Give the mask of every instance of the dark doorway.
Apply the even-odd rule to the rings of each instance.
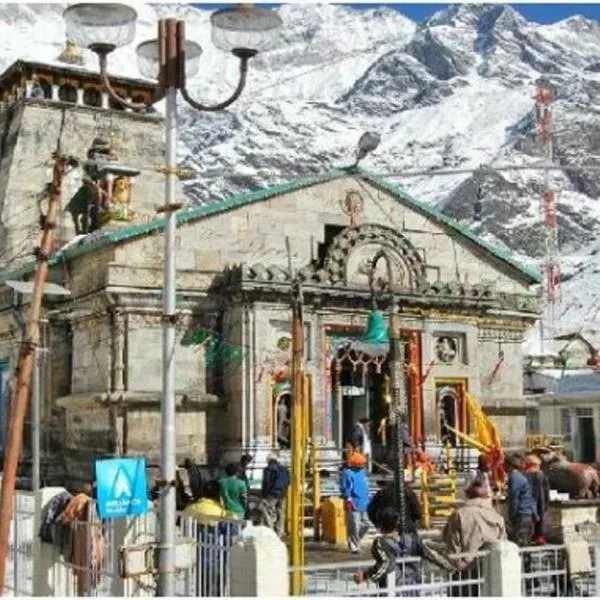
[[[593,421],[593,417],[579,417],[580,452],[580,461],[586,463],[595,463],[596,446],[595,433]]]
[[[291,422],[292,410],[291,395],[288,393],[283,393],[277,397],[275,408],[275,413],[276,439],[278,447],[282,449],[291,449]]]
[[[440,435],[442,443],[445,444],[449,442],[452,447],[456,447],[457,443],[457,439],[455,433],[449,430],[447,426],[457,429],[457,397],[452,393],[441,393],[439,403],[439,419]]]

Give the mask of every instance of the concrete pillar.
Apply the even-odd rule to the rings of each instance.
[[[77,88],[76,93],[77,94],[76,99],[76,104],[79,105],[83,105],[84,103],[84,89],[82,88]]]
[[[53,84],[51,90],[51,100],[56,101],[60,100],[59,99],[59,86],[55,84]]]
[[[241,540],[234,544],[230,552],[231,573],[230,593],[232,597],[289,597],[288,551],[286,546],[281,540],[256,538],[256,539]]]
[[[485,580],[482,591],[482,596],[487,597],[521,597],[522,564],[518,546],[512,542],[508,541],[504,541],[491,545],[489,553],[483,560],[483,573]]]

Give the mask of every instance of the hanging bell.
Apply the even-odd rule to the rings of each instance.
[[[383,313],[380,311],[375,310],[368,315],[367,328],[361,340],[363,343],[372,345],[389,344],[389,339],[388,328]]]

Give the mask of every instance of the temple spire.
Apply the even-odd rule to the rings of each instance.
[[[71,40],[67,39],[65,43],[65,46],[60,55],[58,61],[73,65],[83,65],[84,63],[80,48]]]

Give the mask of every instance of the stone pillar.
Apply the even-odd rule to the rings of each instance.
[[[600,408],[596,406],[593,410],[593,418],[595,437],[595,458],[597,463],[600,462]]]
[[[133,112],[132,108],[125,106],[124,107],[124,111],[129,113]],[[129,101],[127,102],[132,102],[132,99],[130,97],[126,97],[125,100]]]
[[[79,105],[83,105],[84,103],[84,89],[82,88],[77,88],[76,93],[77,94],[76,99],[76,104]]]
[[[125,346],[125,316],[121,313],[117,311],[115,315],[114,332],[114,392],[122,392],[125,388],[124,382],[125,362],[125,354],[124,350]]]
[[[30,80],[29,79],[26,83],[26,97],[29,98],[32,96],[33,82]]]
[[[521,580],[522,576],[521,559],[518,546],[512,542],[508,541],[504,541],[491,545],[489,553],[483,560],[483,573],[485,581],[483,585],[482,596],[487,597],[521,597]]]
[[[59,99],[59,86],[55,84],[53,84],[51,88],[51,100],[56,101],[60,100]]]
[[[101,93],[101,108],[105,109],[109,109],[109,96],[107,92],[103,91]]]
[[[232,597],[289,597],[288,553],[286,545],[280,540],[270,538],[266,539],[254,538],[237,542],[231,549],[230,557],[231,565],[231,576],[230,593]]]
[[[112,192],[114,179],[114,175],[111,173],[106,173],[105,177],[106,185],[106,198],[105,198],[107,206],[112,202]]]

